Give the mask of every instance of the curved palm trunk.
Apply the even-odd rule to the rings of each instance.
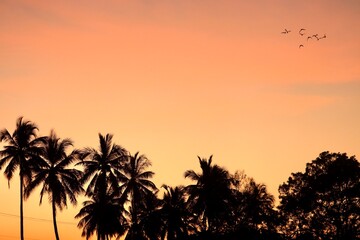
[[[24,240],[24,235],[23,218],[23,178],[21,173],[20,175],[20,239],[23,240]]]
[[[54,199],[52,200],[52,204],[53,220],[54,229],[56,240],[59,240],[59,236],[58,231],[56,219],[56,207]]]

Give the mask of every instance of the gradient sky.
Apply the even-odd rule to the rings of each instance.
[[[157,186],[187,184],[182,175],[188,169],[199,171],[197,156],[208,158],[213,153],[213,161],[233,172],[242,170],[258,182],[265,183],[272,194],[278,196],[277,187],[286,180],[292,172],[303,171],[306,163],[316,158],[319,153],[326,150],[360,156],[360,0],[319,0],[229,1],[160,0],[98,1],[23,1],[1,0],[0,5],[0,128],[6,128],[12,133],[17,117],[22,116],[38,124],[41,135],[47,135],[53,127],[60,138],[71,137],[75,142],[75,147],[98,146],[98,133],[113,133],[115,141],[133,153],[139,151],[151,160]],[[17,239],[19,235],[18,182],[16,176],[8,190],[6,178],[0,176],[0,240]],[[53,238],[50,207],[45,200],[39,208],[39,198],[36,192],[25,204],[25,237],[30,240],[45,240]],[[79,203],[58,215],[61,239],[80,239],[80,233],[73,218],[81,206],[82,198]],[[326,39],[306,41],[306,36],[315,34],[326,35]],[[307,28],[302,38],[297,31]],[[280,33],[286,28],[292,31],[286,35]]]

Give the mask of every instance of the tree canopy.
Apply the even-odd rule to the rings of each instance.
[[[338,153],[322,152],[316,159],[306,165],[305,172],[293,173],[286,183],[282,184],[279,189],[281,203],[279,208],[284,215],[286,224],[284,226],[287,235],[292,238],[311,239],[359,239],[360,229],[360,167],[359,163],[354,156],[348,157],[346,153]]]

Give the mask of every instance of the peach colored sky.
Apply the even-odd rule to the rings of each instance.
[[[22,115],[38,124],[42,135],[48,134],[53,127],[59,136],[73,138],[76,147],[92,146],[97,148],[98,133],[113,133],[115,141],[132,152],[140,151],[152,161],[156,185],[166,183],[170,185],[186,184],[182,174],[188,169],[199,170],[197,156],[207,157],[213,154],[215,163],[225,167],[231,172],[242,170],[257,181],[265,183],[276,197],[278,185],[287,180],[292,172],[304,170],[306,163],[316,158],[319,153],[326,150],[360,156],[360,16],[360,2],[356,0],[254,1],[247,3],[240,1],[172,1],[168,0],[152,1],[138,0],[126,1],[20,1],[2,0],[0,4],[0,127],[13,131],[17,117]],[[0,239],[12,239],[18,236],[18,218],[1,213],[18,215],[18,182],[15,178],[8,190],[6,178],[0,177]],[[71,207],[59,215],[60,236],[64,239],[80,239],[80,233],[73,218],[81,205],[81,199],[77,208]],[[26,238],[41,240],[54,238],[51,222],[27,218],[25,228]],[[35,193],[25,204],[25,216],[51,220],[51,210],[46,202],[38,206],[39,197]],[[297,33],[300,28],[306,28],[306,34],[327,34],[327,39],[307,41]],[[285,28],[293,30],[289,35],[280,34]],[[299,44],[304,44],[304,48],[298,49]]]

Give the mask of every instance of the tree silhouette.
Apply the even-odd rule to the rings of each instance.
[[[34,160],[39,158],[43,151],[41,144],[45,141],[46,137],[37,137],[37,125],[29,121],[23,121],[23,117],[19,117],[16,122],[16,128],[11,136],[7,129],[0,130],[0,141],[4,141],[8,144],[4,146],[4,149],[0,151],[0,168],[7,164],[4,173],[9,182],[11,180],[16,170],[19,169],[20,185],[20,239],[24,240],[23,213],[23,199],[24,187],[28,184],[31,179],[32,172],[29,160],[33,159]]]
[[[230,204],[233,196],[231,188],[232,182],[232,178],[228,172],[228,171],[216,165],[211,165],[212,161],[212,155],[208,160],[198,157],[202,173],[197,173],[192,170],[188,170],[184,173],[185,178],[189,178],[197,183],[187,186],[186,189],[189,195],[188,201],[192,210],[199,217],[201,231],[205,231],[211,233],[219,232],[224,224],[224,220],[228,219],[231,213],[230,208]]]
[[[311,239],[360,239],[360,165],[354,156],[349,157],[344,153],[335,153],[323,152],[312,162],[307,164],[305,172],[293,173],[286,183],[282,184],[279,188],[281,202],[279,207],[285,215],[286,224],[284,227],[288,237],[292,238]]]
[[[151,166],[151,162],[143,155],[140,156],[138,152],[134,155],[130,155],[128,160],[123,168],[125,178],[121,179],[122,184],[121,189],[123,189],[122,198],[126,198],[130,199],[130,209],[131,225],[128,233],[126,239],[132,239],[130,240],[138,239],[142,234],[139,228],[139,219],[142,209],[146,209],[146,204],[145,200],[147,195],[153,195],[155,190],[157,189],[154,183],[150,179],[154,174],[154,172],[145,170],[150,166]]]
[[[251,178],[246,177],[240,179],[236,176],[233,177],[238,180],[234,192],[236,199],[236,203],[233,204],[234,218],[234,222],[232,227],[230,227],[229,232],[233,231],[236,236],[249,239],[278,239],[277,229],[278,219],[278,213],[274,209],[274,197],[267,192],[266,185],[257,183]]]
[[[138,223],[136,226],[136,232],[132,236],[132,228],[127,236],[127,240],[131,237],[135,237],[136,233],[136,239],[138,240],[142,239],[147,240],[157,240],[161,239],[161,231],[163,227],[163,221],[160,210],[162,204],[161,200],[157,198],[158,191],[154,191],[153,193],[149,193],[144,195],[142,200],[141,208],[137,210],[139,214],[138,215]],[[131,217],[131,212],[130,215]]]
[[[188,238],[188,233],[192,230],[192,225],[190,222],[194,216],[190,211],[187,204],[186,199],[186,193],[184,187],[180,186],[173,188],[163,184],[165,191],[162,201],[162,206],[160,210],[163,224],[162,229],[161,239],[174,240],[179,239],[179,240]]]
[[[88,239],[96,232],[98,240],[108,240],[112,237],[116,237],[117,240],[125,233],[128,227],[128,224],[125,216],[127,213],[124,207],[123,203],[119,197],[117,192],[114,192],[112,188],[108,186],[105,195],[101,196],[98,194],[91,195],[91,199],[84,202],[82,207],[79,212],[74,218],[80,218],[78,225],[79,228],[83,228],[82,236]]]
[[[69,139],[62,140],[57,137],[54,131],[51,131],[50,136],[47,138],[44,149],[43,158],[37,159],[38,161],[32,165],[35,174],[32,180],[25,189],[25,197],[28,197],[34,189],[40,185],[42,185],[40,196],[40,205],[42,202],[42,198],[45,193],[49,195],[49,201],[52,207],[53,221],[54,229],[56,240],[59,240],[59,237],[56,219],[56,207],[60,210],[67,206],[67,200],[69,199],[72,204],[76,205],[77,201],[76,197],[83,191],[81,184],[79,182],[80,177],[82,176],[82,172],[73,168],[69,168],[72,163],[76,160],[77,150],[73,151],[69,154],[66,153],[67,149],[72,146],[72,141]]]
[[[85,183],[90,180],[86,190],[86,195],[91,196],[95,194],[99,194],[99,197],[107,195],[105,194],[109,184],[114,192],[119,194],[119,180],[124,178],[123,174],[121,171],[123,167],[124,162],[126,161],[127,151],[119,145],[112,143],[113,135],[109,134],[105,136],[99,134],[99,138],[100,144],[99,151],[95,149],[91,148],[86,148],[80,151],[80,157],[82,161],[76,164],[84,167],[84,174],[81,183]]]

